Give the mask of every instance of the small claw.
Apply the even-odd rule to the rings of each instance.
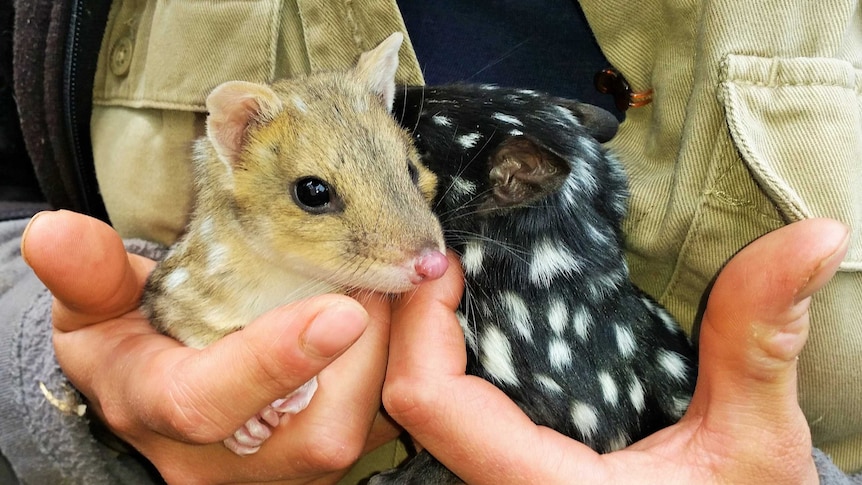
[[[266,409],[249,420],[230,437],[224,440],[224,446],[238,455],[242,456],[252,454],[257,452],[262,444],[272,435],[272,430],[266,423],[261,421],[261,415]]]
[[[253,447],[242,445],[232,436],[223,441],[224,446],[235,454],[240,456],[244,456],[256,453],[259,449],[259,447]]]

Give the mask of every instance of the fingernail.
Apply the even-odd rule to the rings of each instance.
[[[796,294],[795,302],[799,303],[812,295],[826,284],[832,277],[845,256],[850,243],[850,229],[846,226],[842,226],[844,229],[844,236],[840,245],[828,256],[822,260],[814,271],[810,274],[808,279]]]
[[[303,333],[301,338],[303,347],[307,354],[320,358],[332,358],[345,350],[361,336],[367,325],[368,315],[360,305],[338,303],[327,306],[316,316]]]
[[[34,224],[37,219],[46,214],[53,211],[42,211],[32,216],[24,230],[21,237],[20,244],[20,252],[25,263],[29,266],[31,266],[28,260],[27,254],[25,250],[25,243],[27,239],[28,234],[31,228]]]

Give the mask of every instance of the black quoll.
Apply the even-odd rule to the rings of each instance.
[[[510,89],[487,85],[455,85],[438,87],[412,87],[401,90],[395,101],[396,116],[413,134],[424,163],[440,178],[436,207],[448,245],[460,255],[467,284],[458,315],[466,336],[468,355],[467,372],[489,380],[510,396],[535,423],[551,427],[602,452],[614,451],[679,420],[689,404],[696,378],[696,355],[687,336],[665,310],[631,283],[624,258],[621,222],[626,212],[627,190],[625,173],[617,160],[601,144],[616,133],[617,120],[599,108],[527,90]],[[372,478],[372,484],[460,483],[459,479],[424,451],[401,467]]]

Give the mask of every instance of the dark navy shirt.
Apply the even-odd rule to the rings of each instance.
[[[433,85],[460,81],[497,84],[504,86],[535,89],[597,105],[620,117],[621,113],[614,108],[612,97],[596,92],[593,83],[594,74],[609,65],[597,45],[577,0],[448,0],[397,0],[427,84]]]

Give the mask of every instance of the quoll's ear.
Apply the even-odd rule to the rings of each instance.
[[[207,98],[206,104],[209,114],[207,118],[207,135],[219,156],[232,168],[236,165],[238,155],[241,149],[246,131],[251,124],[272,121],[282,109],[282,102],[271,88],[261,84],[239,81],[230,81],[217,86]]]
[[[354,70],[360,81],[365,83],[379,98],[388,111],[392,111],[395,89],[395,76],[398,66],[398,55],[403,39],[403,34],[395,32],[373,49],[362,54]]]
[[[528,205],[558,190],[562,185],[570,170],[568,163],[562,158],[528,137],[520,135],[507,138],[501,143],[490,156],[490,182],[493,198],[497,206],[502,208]]]
[[[569,100],[560,99],[559,104],[568,109],[577,117],[582,125],[591,136],[601,143],[607,142],[617,133],[619,126],[619,122],[615,116],[609,112],[596,106]]]

